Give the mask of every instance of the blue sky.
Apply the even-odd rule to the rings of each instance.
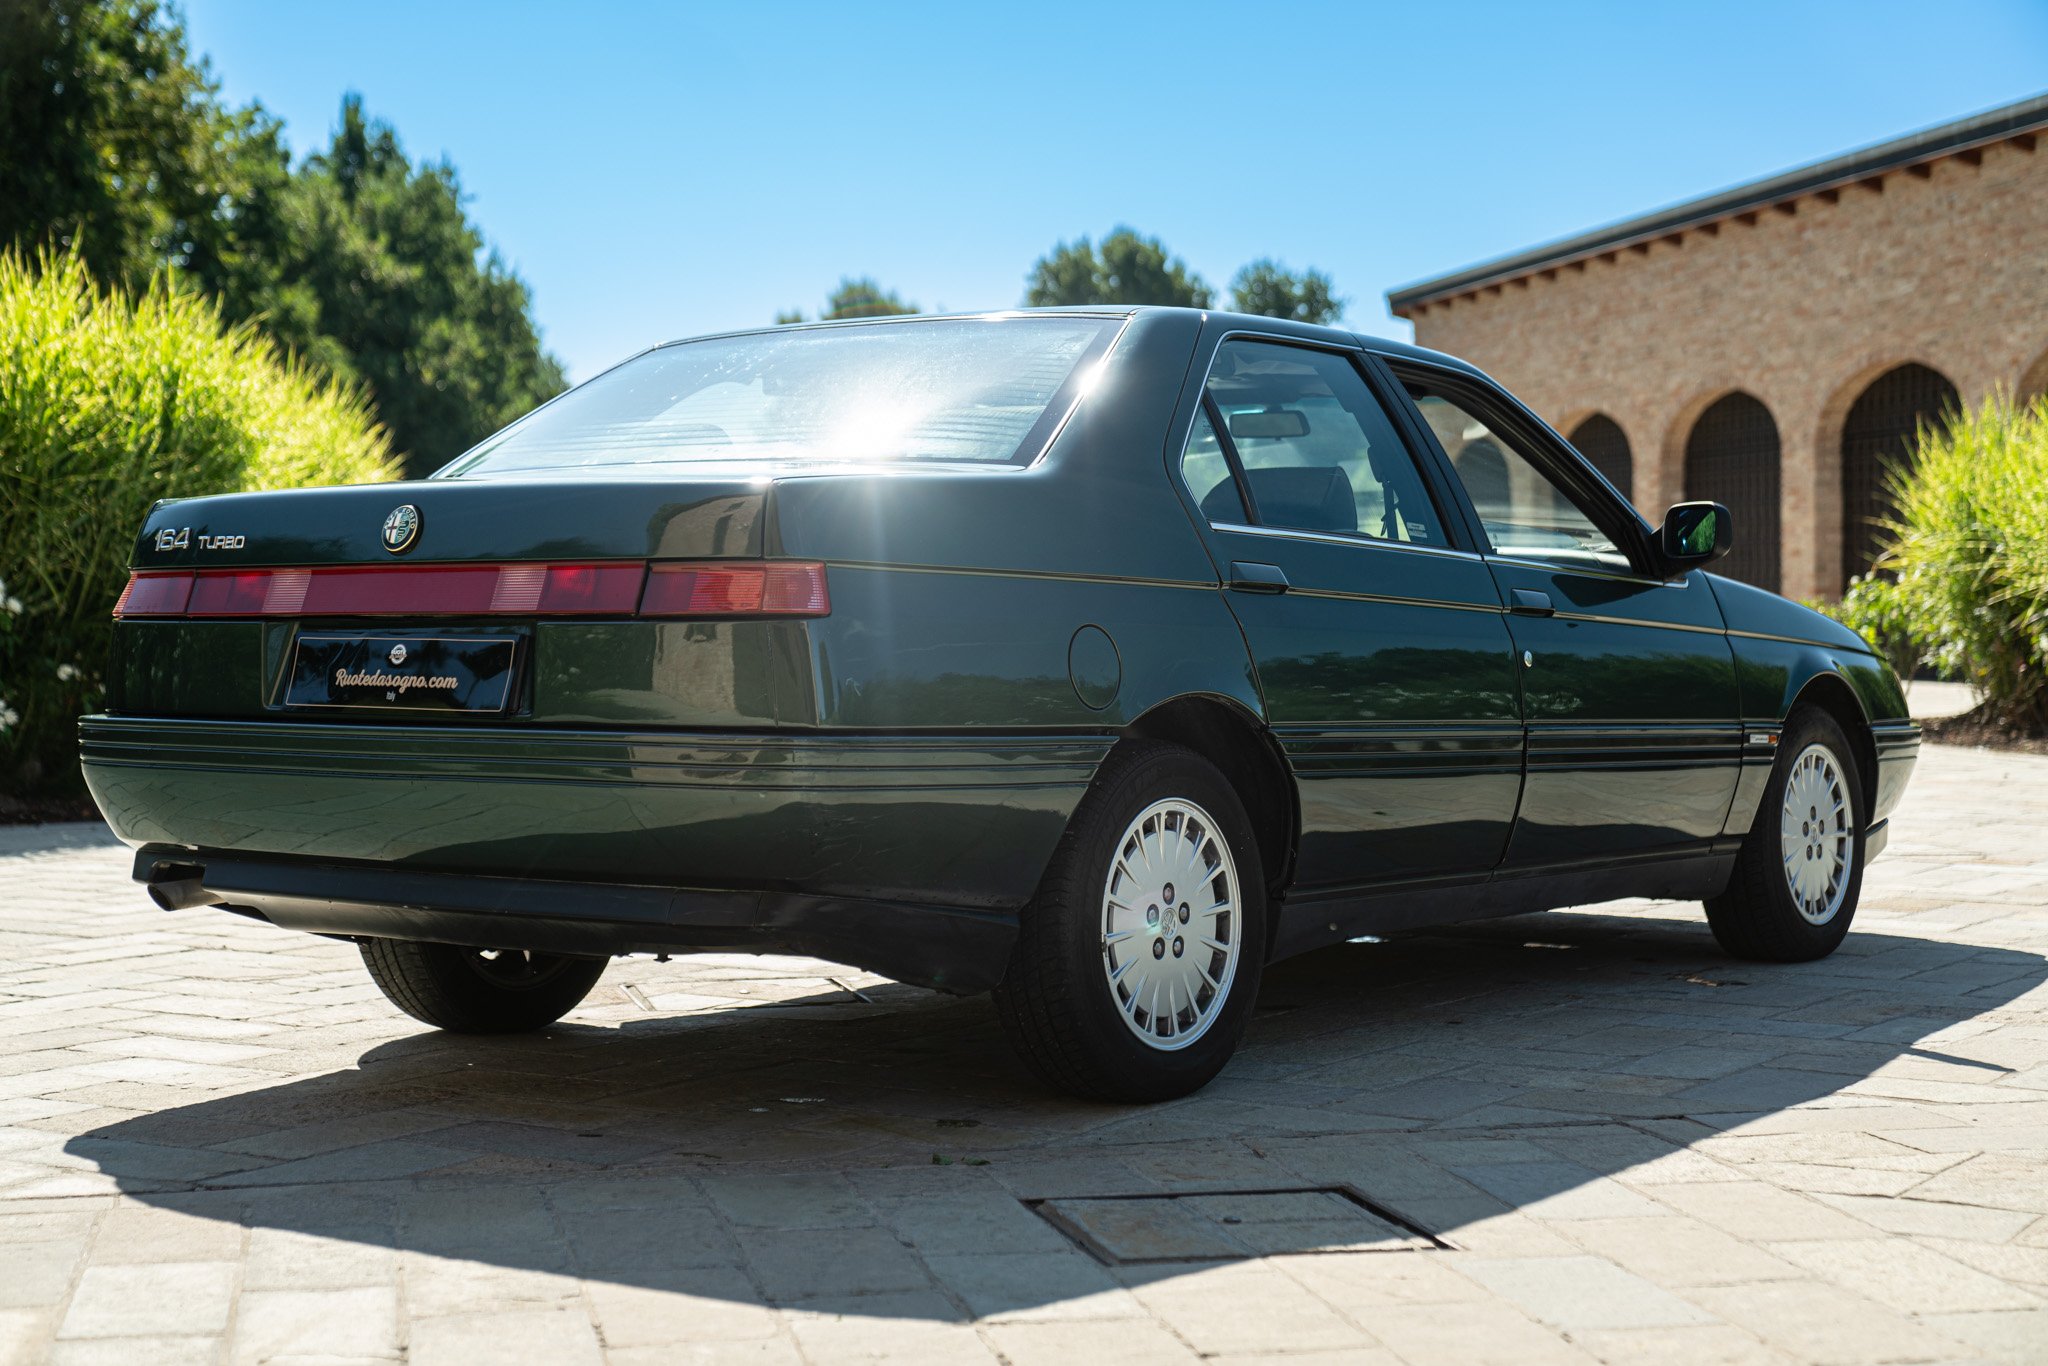
[[[1834,4],[1349,4],[999,5],[549,4],[363,0],[317,7],[266,0],[187,0],[188,31],[236,103],[260,98],[300,153],[326,142],[347,89],[396,126],[411,155],[452,159],[485,234],[530,283],[545,340],[579,380],[654,340],[768,322],[780,308],[815,312],[842,275],[870,274],[928,310],[1015,306],[1031,263],[1056,242],[1129,224],[1161,238],[1222,293],[1235,269],[1259,255],[1329,271],[1360,330],[1406,336],[1383,308],[1387,288],[2048,89],[2048,5],[2039,0]]]

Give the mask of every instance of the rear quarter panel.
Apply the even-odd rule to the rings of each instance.
[[[1100,378],[1042,460],[1028,469],[787,479],[776,486],[771,553],[822,559],[830,566],[833,613],[810,627],[819,726],[857,728],[1120,727],[1161,702],[1186,694],[1214,694],[1261,711],[1248,653],[1207,552],[1164,471],[1166,434],[1193,356],[1200,323],[1191,315],[1139,315],[1111,354]],[[1073,677],[1090,665],[1075,637],[1092,626],[1114,645],[1115,692],[1083,699]]]

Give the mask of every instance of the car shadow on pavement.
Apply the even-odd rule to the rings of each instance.
[[[1352,1221],[1304,1222],[1297,1204],[1262,1224],[1256,1201],[1235,1217],[1172,1200],[1119,1206],[1121,1265],[1052,1211],[1095,1197],[1330,1188],[1435,1236],[1450,1249],[1359,1254],[1441,1257],[1529,1221],[1694,1212],[1707,1182],[1765,1182],[1788,1202],[1801,1190],[1882,1199],[1911,1164],[1886,1164],[1874,1133],[1968,1127],[1944,1102],[1977,1096],[2006,1070],[1968,1054],[1973,1024],[2048,978],[2039,954],[1858,931],[1832,959],[1806,965],[1739,964],[1718,953],[1693,906],[1516,918],[1327,949],[1269,971],[1249,1039],[1226,1074],[1200,1095],[1154,1108],[1083,1104],[1047,1094],[1011,1059],[988,1003],[899,988],[596,1027],[572,1023],[516,1040],[420,1034],[369,1047],[311,1039],[289,1057],[311,1075],[94,1127],[65,1148],[141,1202],[255,1229],[247,1255],[384,1277],[403,1265],[411,1310],[481,1292],[476,1266],[540,1276],[519,1295],[679,1290],[707,1299],[936,1320],[1027,1309],[1186,1272],[1188,1261],[1246,1251],[1380,1247]]]

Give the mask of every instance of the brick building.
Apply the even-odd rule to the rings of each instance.
[[[1565,433],[1653,518],[1682,498],[1715,498],[1735,510],[1738,545],[1726,572],[1794,596],[1831,597],[1871,562],[1874,518],[1885,515],[1882,469],[1908,452],[1917,424],[2002,388],[2028,398],[2048,390],[2048,145],[2047,95],[1396,290],[1389,306],[1413,323],[1418,343],[1459,355],[1487,369]]]

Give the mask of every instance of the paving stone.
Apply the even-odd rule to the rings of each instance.
[[[1929,1314],[1926,1320],[1930,1326],[1961,1343],[1965,1343],[1996,1359],[2020,1363],[2040,1363],[2048,1360],[2048,1307],[2017,1310]]]
[[[757,1305],[752,1282],[736,1267],[715,1267],[683,1270],[666,1277],[661,1289],[603,1279],[586,1282],[585,1293],[608,1352],[616,1353],[617,1349],[717,1342],[753,1342],[774,1338],[778,1330],[775,1313]]]
[[[1958,1340],[1895,1312],[1867,1297],[1818,1282],[1779,1281],[1770,1283],[1691,1289],[1686,1296],[1724,1321],[1740,1326],[1796,1360],[1827,1366],[1842,1363],[1944,1360],[1966,1356]]]
[[[420,1319],[412,1322],[405,1358],[408,1366],[471,1366],[482,1361],[498,1366],[601,1366],[603,1355],[596,1335],[580,1304],[573,1307],[457,1315]]]
[[[229,1359],[238,1366],[256,1366],[282,1358],[395,1359],[399,1356],[398,1300],[394,1287],[365,1287],[329,1290],[261,1290],[244,1292],[236,1303]]]
[[[666,1344],[662,1346],[607,1349],[605,1355],[606,1366],[807,1366],[794,1340],[785,1337],[743,1341],[689,1342]]]
[[[1797,1278],[1804,1274],[1795,1266],[1768,1251],[1685,1215],[1648,1219],[1578,1220],[1563,1230],[1565,1236],[1587,1250],[1658,1285],[1670,1287],[1740,1283]]]
[[[250,1230],[242,1281],[246,1290],[337,1289],[396,1284],[398,1259],[389,1231],[372,1226],[342,1227],[319,1234],[263,1226]]]
[[[809,1230],[743,1230],[737,1235],[748,1267],[771,1302],[784,1303],[819,1298],[928,1289],[931,1279],[913,1253],[884,1229],[862,1228]]]
[[[130,1205],[110,1211],[101,1221],[92,1256],[98,1265],[182,1262],[233,1262],[242,1254],[243,1230],[235,1223],[197,1216],[177,1210]]]
[[[532,1269],[515,1265],[508,1260],[480,1261],[409,1253],[400,1255],[399,1273],[408,1315],[413,1319],[490,1312],[515,1313],[572,1302],[579,1297],[579,1281],[565,1269]]]
[[[1239,1264],[1205,1273],[1184,1270],[1175,1275],[1156,1268],[1125,1268],[1134,1297],[1204,1355],[1269,1351],[1283,1342],[1290,1351],[1367,1348],[1378,1345],[1373,1338],[1295,1280],[1276,1269],[1255,1264]]]
[[[1921,1245],[1897,1238],[1874,1237],[1851,1241],[1785,1242],[1773,1244],[1772,1253],[1847,1288],[1876,1299],[1894,1309],[1919,1314],[1953,1311],[2024,1309],[2041,1305],[2041,1298]]]
[[[925,1262],[941,1287],[959,1299],[979,1319],[1087,1320],[1140,1318],[1145,1312],[1132,1295],[1091,1258],[1070,1248],[1062,1251],[997,1254],[926,1254]]]
[[[87,1253],[88,1243],[84,1237],[36,1242],[16,1242],[5,1245],[0,1263],[0,1309],[42,1309],[61,1303],[67,1294]]]
[[[1410,1305],[1380,1307],[1363,1318],[1372,1335],[1407,1362],[1455,1362],[1470,1366],[1548,1366],[1552,1363],[1587,1363],[1596,1359],[1551,1329],[1539,1325],[1505,1302],[1483,1300],[1460,1304],[1450,1313],[1438,1306]]]
[[[1184,1366],[1202,1360],[1193,1348],[1153,1319],[1119,1321],[1109,1330],[1099,1323],[1083,1321],[1001,1321],[985,1326],[982,1336],[1014,1366],[1074,1366],[1078,1363],[1105,1360],[1105,1344],[1113,1344],[1113,1359],[1121,1366]]]
[[[1537,1161],[1453,1166],[1451,1171],[1488,1193],[1528,1213],[1546,1219],[1653,1217],[1663,1212],[1658,1203],[1592,1171],[1571,1163]]]
[[[994,1362],[999,1359],[947,1298],[931,1290],[812,1302],[787,1314],[787,1326],[806,1356],[815,1361],[888,1360],[894,1362]]]
[[[52,1366],[136,1366],[139,1362],[153,1366],[217,1366],[222,1352],[221,1339],[211,1337],[172,1336],[151,1336],[88,1340],[68,1340],[55,1343],[48,1354],[19,1358],[24,1363],[32,1360]],[[11,1360],[1,1354],[0,1361]]]
[[[906,1198],[878,1202],[881,1218],[904,1242],[927,1254],[1062,1252],[1072,1247],[1058,1231],[1006,1192],[992,1185],[980,1192],[959,1192],[944,1198]]]
[[[154,1265],[90,1267],[82,1275],[59,1330],[60,1338],[95,1338],[219,1334],[227,1328],[237,1269],[230,1263],[180,1262]]]
[[[1459,1259],[1455,1269],[1516,1305],[1533,1319],[1573,1333],[1597,1329],[1636,1329],[1679,1326],[1711,1322],[1711,1315],[1602,1258],[1582,1256],[1561,1258]]]
[[[746,1229],[813,1229],[864,1227],[878,1222],[875,1213],[842,1175],[789,1174],[709,1178],[702,1184],[708,1196],[736,1227]]]
[[[1873,1227],[1813,1199],[1755,1181],[1704,1186],[1685,1185],[1660,1188],[1654,1196],[1660,1202],[1747,1241],[1767,1244],[1778,1241],[1829,1239],[1853,1239],[1870,1235]]]

